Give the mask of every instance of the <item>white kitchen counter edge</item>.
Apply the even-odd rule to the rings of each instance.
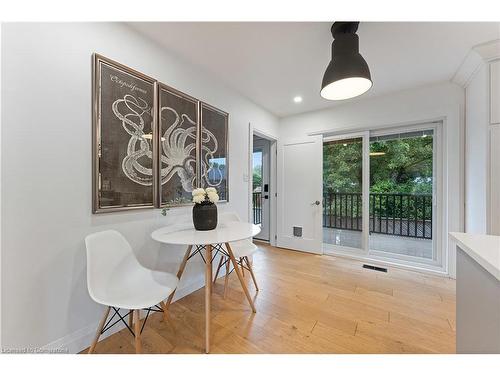
[[[459,247],[499,281],[500,281],[500,236],[473,234],[454,232],[450,232],[449,234],[452,240],[456,242]]]

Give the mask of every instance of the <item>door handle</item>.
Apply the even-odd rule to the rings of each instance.
[[[317,200],[310,205],[319,205],[322,203],[318,200]]]

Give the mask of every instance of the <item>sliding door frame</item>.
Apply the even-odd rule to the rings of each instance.
[[[447,265],[445,256],[446,252],[443,239],[444,219],[443,201],[444,193],[443,154],[444,150],[443,139],[443,120],[426,122],[407,125],[389,126],[384,128],[378,127],[372,130],[365,130],[358,132],[347,132],[342,134],[338,133],[332,136],[324,136],[323,142],[361,137],[363,141],[362,186],[362,228],[362,249],[323,243],[324,254],[348,257],[379,264],[400,266],[437,273],[445,273]],[[395,134],[423,130],[433,130],[433,179],[432,200],[433,210],[432,225],[433,237],[432,241],[433,251],[433,259],[418,258],[401,254],[396,254],[370,249],[369,216],[370,170],[370,137],[375,136]]]

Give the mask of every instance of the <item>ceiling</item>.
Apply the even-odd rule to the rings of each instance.
[[[163,22],[159,23],[130,23],[129,25],[167,49],[172,54],[199,67],[217,78],[252,101],[280,117],[328,107],[346,102],[331,102],[321,98],[319,94],[322,77],[330,58],[332,37],[330,33],[331,23],[311,22],[230,23],[214,22]],[[368,22],[359,25],[360,51],[370,66],[373,83],[372,89],[361,97],[374,96],[451,79],[464,59],[471,47],[477,44],[500,38],[500,23],[476,23]],[[293,103],[294,96],[302,96],[302,103]]]

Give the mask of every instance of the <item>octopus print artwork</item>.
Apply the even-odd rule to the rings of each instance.
[[[150,78],[112,61],[96,55],[94,63],[95,106],[96,110],[94,121],[95,142],[94,146],[96,154],[94,173],[94,212],[136,207],[153,207],[154,203],[153,140],[155,125],[155,81]]]
[[[217,189],[221,201],[228,201],[228,114],[203,102],[200,104],[201,124],[201,128],[200,145],[201,149],[200,170],[200,183],[201,187],[213,187]]]
[[[192,192],[197,183],[197,161],[198,109],[198,100],[168,87],[160,83],[159,88],[159,132],[160,136],[159,147],[159,158],[160,188],[161,206],[191,204]]]
[[[217,189],[221,201],[228,201],[228,114],[195,98],[183,93],[137,71],[94,53],[93,80],[93,188],[92,203],[93,213],[97,213],[140,208],[166,207],[192,204],[192,191],[198,187],[213,187]]]

